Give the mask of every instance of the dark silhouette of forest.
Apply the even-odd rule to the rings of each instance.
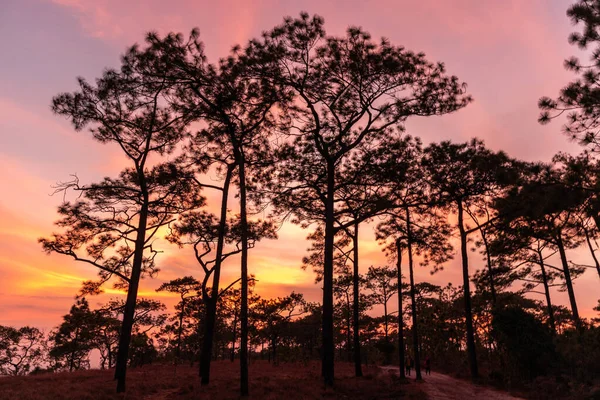
[[[0,327],[0,374],[12,375],[90,369],[90,353],[99,353],[101,369],[114,369],[117,393],[126,391],[128,369],[159,363],[197,369],[200,385],[210,387],[214,360],[230,360],[239,371],[239,394],[249,395],[255,360],[265,360],[285,371],[286,365],[320,363],[320,377],[326,388],[336,387],[336,362],[352,363],[353,375],[361,378],[367,365],[397,366],[398,382],[427,379],[425,367],[537,398],[595,398],[600,395],[600,319],[581,317],[575,295],[577,278],[586,273],[600,274],[597,240],[600,236],[600,0],[580,0],[569,8],[568,17],[582,30],[568,38],[592,60],[569,59],[564,63],[576,77],[555,97],[540,98],[540,123],[564,120],[564,134],[581,144],[581,154],[558,153],[547,162],[526,162],[487,148],[483,141],[424,143],[405,129],[406,120],[456,113],[473,101],[464,81],[446,71],[442,63],[351,26],[343,36],[328,36],[321,17],[304,13],[283,22],[216,61],[207,59],[199,33],[148,34],[144,44],[131,46],[122,57],[119,69],[107,69],[93,82],[78,78],[79,90],[52,98],[52,111],[70,121],[75,129],[123,152],[122,172],[97,182],[81,182],[76,175],[53,188],[62,198],[55,232],[38,240],[46,253],[59,253],[98,271],[97,279],[83,282],[72,308],[48,335],[33,327]],[[301,266],[313,271],[322,293],[322,302],[312,303],[296,292],[277,298],[259,297],[260,276],[253,274],[252,249],[265,239],[276,239],[279,227],[287,221],[304,227],[310,244]],[[198,273],[166,282],[157,289],[179,297],[172,311],[159,301],[138,296],[139,280],[156,277],[164,241],[193,250]],[[443,287],[415,279],[416,268],[427,268],[433,275],[454,258],[460,261],[462,282]],[[370,266],[360,262],[359,239],[373,230],[390,263]],[[108,287],[125,291],[127,296],[91,308],[90,300]],[[569,294],[567,306],[557,305],[553,298],[556,288]],[[223,282],[222,269],[239,269],[239,279]],[[569,259],[573,251],[585,252],[590,263],[582,264]],[[218,193],[219,204],[208,203],[207,194]]]

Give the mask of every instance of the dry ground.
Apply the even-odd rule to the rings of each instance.
[[[430,400],[461,400],[474,399],[497,400],[523,400],[508,393],[502,392],[485,386],[477,385],[465,380],[460,380],[444,374],[433,372],[429,375],[422,374],[423,381],[418,384],[420,389],[424,391]],[[398,374],[398,367],[381,367],[382,371],[391,374]],[[413,370],[412,379],[415,375]]]
[[[425,383],[422,387],[431,399],[450,400],[475,399],[498,400],[518,400],[521,398],[515,397],[510,394],[491,389],[492,388],[472,384],[470,382],[453,378],[447,375],[433,372],[431,375],[423,376]]]
[[[112,371],[82,371],[0,379],[0,399],[39,400],[80,400],[120,399],[151,400],[188,399],[239,399],[239,364],[226,361],[213,362],[211,385],[200,387],[196,367],[178,366],[176,374],[172,365],[151,365],[128,370],[127,393],[123,395],[116,395]],[[300,363],[280,363],[277,367],[264,361],[255,361],[250,366],[250,399],[282,399],[286,400],[305,399],[427,399],[417,383],[399,384],[393,376],[381,373],[376,367],[364,368],[365,377],[360,378],[353,377],[353,365],[346,363],[336,363],[336,384],[334,390],[325,390],[320,375],[320,362]]]

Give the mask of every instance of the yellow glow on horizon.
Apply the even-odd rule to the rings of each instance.
[[[279,284],[288,285],[312,283],[313,276],[299,268],[280,267],[275,265],[265,265],[263,264],[256,268],[256,278],[259,283],[272,284]]]

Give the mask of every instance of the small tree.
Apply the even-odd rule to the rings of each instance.
[[[182,278],[178,278],[162,284],[156,291],[166,291],[179,294],[180,297],[178,321],[177,334],[177,342],[175,364],[176,365],[180,358],[182,334],[183,332],[183,323],[184,317],[187,311],[187,301],[191,298],[195,296],[199,286],[199,282],[194,278],[190,276],[186,276]]]
[[[554,346],[551,336],[545,326],[531,314],[518,307],[507,307],[494,309],[493,328],[492,332],[501,350],[500,357],[506,357],[504,364],[512,378],[517,381],[522,380],[527,381],[532,379],[548,370],[556,358]]]
[[[0,375],[11,375],[15,376],[28,374],[32,370],[41,366],[44,356],[45,335],[37,328],[26,326],[19,328],[0,325]]]
[[[378,267],[370,266],[366,276],[366,287],[372,291],[371,295],[374,303],[384,306],[384,337],[387,343],[389,340],[389,324],[388,317],[389,315],[387,307],[389,301],[396,293],[398,289],[397,282],[394,282],[396,277],[396,271],[392,268],[388,266],[382,266]]]
[[[102,309],[95,310],[95,331],[94,346],[100,353],[100,365],[101,369],[110,368],[114,366],[117,350],[121,325],[121,321],[109,310],[101,308]]]
[[[271,352],[270,360],[271,358],[274,364],[278,364],[277,351],[278,345],[282,335],[288,326],[294,318],[305,314],[305,301],[302,294],[292,292],[290,295],[273,299],[261,299],[255,303],[252,309],[252,317],[262,337],[268,341]]]
[[[55,365],[60,369],[65,369],[70,372],[74,370],[85,368],[89,368],[89,353],[94,347],[96,321],[94,312],[90,310],[88,302],[85,298],[81,298],[72,306],[69,314],[63,316],[63,322],[59,325],[57,329],[50,334],[50,341],[52,345],[49,355],[56,360]]]

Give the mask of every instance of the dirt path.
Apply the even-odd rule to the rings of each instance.
[[[467,381],[456,379],[443,374],[432,372],[431,375],[423,375],[423,381],[422,388],[427,394],[431,400],[461,400],[474,399],[497,400],[519,400],[520,398],[511,395],[507,393],[494,390],[490,388],[473,384]],[[382,367],[383,371],[397,373],[398,367]]]
[[[144,397],[144,400],[166,400],[170,398],[172,394],[173,395],[178,391],[175,389],[169,389]]]

